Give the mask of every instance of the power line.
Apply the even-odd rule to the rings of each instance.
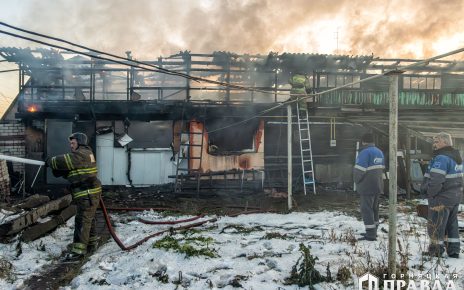
[[[0,22],[0,26],[1,25],[8,27],[12,29],[49,39],[64,43],[84,49],[88,50],[92,52],[105,55],[110,56],[114,58],[123,60],[138,64],[155,68],[157,70],[151,70],[121,62],[105,58],[97,57],[93,55],[87,54],[83,52],[79,52],[68,48],[48,43],[11,33],[6,32],[0,29],[0,32],[6,34],[42,44],[70,51],[76,53],[85,55],[91,57],[99,58],[105,60],[112,61],[121,64],[161,73],[165,73],[170,75],[174,75],[196,81],[201,82],[206,82],[231,88],[266,93],[271,93],[275,94],[275,91],[270,91],[255,89],[250,87],[246,87],[235,85],[230,84],[230,83],[215,81],[198,77],[190,76],[190,75],[166,69],[152,64],[131,59],[122,57],[109,53],[97,50],[59,38],[54,37],[39,33],[24,29],[8,24],[4,22]]]
[[[33,32],[10,25],[0,21],[0,25],[6,26],[15,29],[28,33],[62,42],[95,52],[139,64],[156,68],[156,70],[142,67],[136,65],[99,56],[94,55],[57,45],[38,40],[1,30],[0,33],[27,40],[48,46],[53,47],[99,59],[121,64],[127,66],[134,67],[149,71],[174,75],[201,82],[206,82],[232,88],[258,92],[269,93],[280,95],[289,95],[272,91],[261,90],[229,84],[229,83],[220,82],[191,76],[186,74],[176,72],[143,62],[132,60],[96,50],[64,40]],[[292,94],[290,95],[298,97],[292,100],[288,100],[261,112],[249,118],[209,132],[210,133],[226,129],[230,127],[239,125],[247,122],[283,106],[313,97],[321,95],[348,87],[381,77],[396,71],[403,71],[442,58],[459,53],[464,51],[464,48],[460,48],[440,55],[419,61],[406,66],[400,67],[396,69],[389,70],[380,74],[356,81],[337,87],[320,92],[313,93],[302,96],[302,94]]]
[[[5,73],[10,72],[19,71],[19,69],[11,69],[9,70],[1,70],[0,73]]]
[[[436,56],[405,66],[395,69],[389,70],[380,74],[376,75],[360,80],[356,81],[337,87],[320,92],[313,93],[306,95],[308,96],[299,97],[295,99],[286,101],[285,102],[265,110],[261,112],[256,115],[241,121],[210,131],[208,132],[211,133],[222,130],[245,123],[254,119],[266,113],[281,107],[286,104],[290,104],[313,97],[322,95],[331,92],[335,91],[371,80],[382,77],[386,75],[390,74],[396,71],[405,71],[410,68],[425,64],[435,60],[459,53],[463,52],[464,48],[461,48]]]
[[[145,62],[141,62],[136,60],[122,57],[110,53],[97,50],[69,41],[59,38],[39,33],[21,28],[8,24],[4,22],[0,22],[0,26],[1,25],[17,30],[34,35],[64,43],[84,49],[95,53],[109,56],[126,61],[128,61],[142,65],[144,65],[155,68],[160,71],[162,71],[170,74],[177,75],[190,78],[191,76],[177,72],[173,71],[151,64]]]

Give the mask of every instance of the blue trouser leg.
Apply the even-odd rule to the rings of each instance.
[[[366,238],[376,239],[377,235],[378,215],[378,195],[360,195],[360,205],[362,218],[365,226],[366,234]]]
[[[436,255],[441,255],[445,251],[444,244],[445,230],[448,222],[448,218],[450,210],[443,205],[437,205],[439,206],[429,207],[428,214],[429,219],[428,222],[428,233],[430,238],[429,253]]]
[[[449,215],[447,223],[445,232],[447,236],[446,250],[447,250],[448,255],[455,255],[460,253],[460,239],[459,235],[458,218],[457,219],[459,203],[456,205],[452,207],[448,207],[449,211]]]
[[[379,194],[376,194],[374,197],[373,208],[374,216],[374,220],[376,227],[376,231],[377,231],[379,224]]]

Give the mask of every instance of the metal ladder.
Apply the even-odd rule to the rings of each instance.
[[[197,190],[199,193],[200,185],[200,171],[202,163],[202,158],[204,138],[204,134],[205,128],[204,123],[202,123],[202,132],[192,132],[192,123],[197,121],[189,121],[187,131],[182,131],[180,136],[181,140],[178,153],[176,167],[175,192],[181,192],[183,184],[185,178],[190,178],[193,173],[197,179]],[[194,168],[190,168],[190,160],[199,160],[198,167]],[[199,139],[194,137],[199,135],[201,140],[199,145],[193,142]],[[183,137],[185,136],[188,138],[186,143],[182,143]],[[185,159],[186,167],[181,167],[181,164]],[[184,173],[186,176],[184,177]]]
[[[316,194],[315,180],[314,171],[312,149],[311,144],[311,140],[309,120],[308,112],[306,106],[300,108],[299,102],[296,102],[297,111],[298,127],[300,139],[300,149],[302,169],[302,174],[304,189],[305,196],[307,192],[307,186],[312,185],[313,193]]]

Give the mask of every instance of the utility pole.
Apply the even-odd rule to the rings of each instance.
[[[396,274],[397,225],[397,162],[398,120],[398,87],[400,71],[394,71],[389,74],[389,101],[390,99],[389,108],[389,232],[388,255],[388,270],[390,275]]]
[[[288,159],[288,163],[287,161],[288,169],[288,191],[287,189],[288,195],[288,210],[292,210],[292,157],[292,111],[291,104],[287,104],[287,139]]]
[[[411,137],[409,129],[406,129],[406,152],[405,156],[406,170],[406,197],[408,200],[411,199],[411,154],[410,156],[411,148]]]

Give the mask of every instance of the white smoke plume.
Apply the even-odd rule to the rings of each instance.
[[[375,1],[359,0],[290,0],[286,1],[266,0],[197,0],[132,0],[90,1],[60,0],[56,1],[31,1],[14,25],[71,40],[98,49],[124,55],[124,51],[131,50],[138,59],[152,59],[161,55],[165,56],[185,50],[195,53],[208,53],[218,50],[239,53],[297,52],[302,53],[335,53],[355,55],[371,55],[394,58],[405,57],[428,57],[464,46],[464,33],[458,27],[464,26],[464,18],[460,16],[464,10],[464,0],[441,1],[437,0],[419,1],[409,0]]]

